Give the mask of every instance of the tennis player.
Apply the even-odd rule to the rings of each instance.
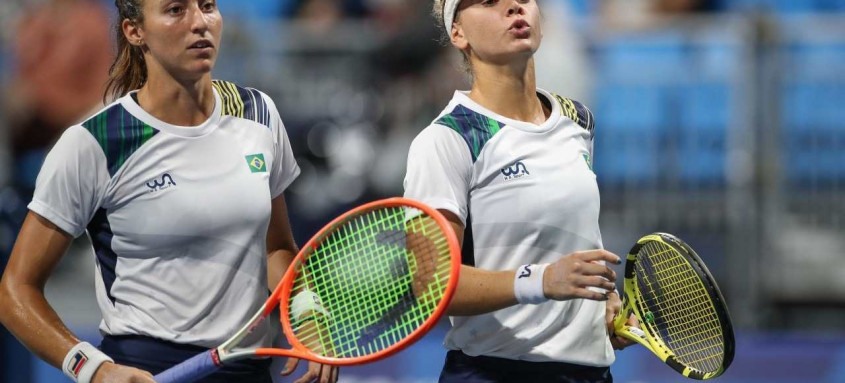
[[[107,97],[120,97],[83,123],[69,128],[50,152],[39,175],[33,199],[0,285],[0,320],[30,350],[77,382],[153,382],[152,376],[228,339],[268,297],[268,285],[275,286],[297,251],[289,224],[283,192],[299,173],[282,121],[272,99],[256,90],[210,78],[221,44],[222,18],[214,1],[116,0],[119,17],[116,32],[118,54],[110,72]],[[43,290],[47,279],[73,239],[88,231],[96,254],[96,295],[103,318],[99,329],[105,337],[98,348],[80,340],[69,331],[45,299]],[[236,363],[202,382],[272,382],[268,359]],[[335,382],[338,369],[311,363],[306,374],[296,382]],[[268,325],[255,330],[244,346],[271,345],[272,329]],[[294,360],[288,362],[288,373],[294,369]]]
[[[447,30],[450,44],[462,52],[473,80],[470,92],[458,91],[437,119],[417,136],[410,147],[404,194],[441,210],[450,220],[463,244],[464,262],[458,289],[449,309],[452,325],[445,341],[448,351],[440,382],[612,382],[609,366],[614,362],[614,347],[620,349],[632,343],[612,334],[612,319],[622,305],[614,286],[616,275],[605,263],[621,263],[619,256],[603,250],[599,224],[599,192],[592,168],[594,121],[591,112],[581,103],[536,88],[533,56],[542,40],[541,13],[535,0],[435,0],[434,13]]]

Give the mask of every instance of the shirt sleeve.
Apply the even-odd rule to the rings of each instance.
[[[468,203],[473,161],[468,146],[458,133],[446,127],[434,124],[425,129],[415,138],[410,147],[409,151],[406,175],[404,181],[405,197],[417,200],[437,209],[444,209],[456,214],[465,226],[468,213]]]
[[[283,193],[290,184],[297,178],[300,173],[300,169],[294,156],[286,130],[279,113],[272,99],[266,95],[262,94],[268,106],[271,117],[271,129],[273,133],[275,155],[274,156],[271,170],[270,179],[271,197],[275,198]]]
[[[106,158],[95,138],[82,126],[74,126],[66,130],[48,154],[37,178],[33,199],[28,206],[31,211],[43,217],[73,237],[77,237],[84,233],[89,222],[102,204],[111,177],[108,172]]]

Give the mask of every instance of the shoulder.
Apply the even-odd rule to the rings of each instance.
[[[486,143],[503,128],[505,124],[481,113],[475,111],[460,104],[457,104],[434,121],[431,125],[444,127],[458,134],[466,144],[471,153],[473,162],[476,161]]]
[[[594,116],[591,110],[587,106],[580,102],[575,100],[563,97],[553,93],[549,93],[552,97],[560,106],[562,115],[570,119],[583,128],[590,132],[591,136],[594,134],[595,124]]]
[[[68,135],[83,135],[87,133],[96,143],[106,157],[109,173],[114,175],[130,156],[148,141],[158,134],[158,130],[137,118],[124,108],[119,100],[111,104],[80,124],[78,128],[68,130]]]
[[[255,88],[243,87],[232,82],[220,80],[213,80],[212,83],[214,88],[218,93],[221,99],[222,105],[222,114],[225,116],[230,116],[254,121],[269,128],[271,127],[271,113],[278,113],[275,106],[269,96]]]

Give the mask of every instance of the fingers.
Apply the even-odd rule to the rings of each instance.
[[[325,383],[336,383],[339,375],[338,368],[333,366],[320,364],[313,362],[309,362],[307,372],[300,378],[294,381],[294,383],[310,383],[314,382]]]
[[[617,278],[616,272],[601,261],[615,263],[622,262],[618,256],[605,250],[592,250],[573,253],[560,259],[549,267],[544,275],[543,289],[544,293],[548,298],[558,300],[575,299],[580,298],[601,301],[608,300],[607,292],[615,290],[615,282]]]
[[[571,298],[580,298],[598,301],[603,301],[607,300],[607,295],[604,293],[598,292],[585,288],[577,288],[572,290]]]
[[[607,333],[612,335],[615,331],[615,320],[620,311],[622,306],[621,301],[619,297],[616,293],[607,293],[608,300],[606,304],[606,323]]]
[[[614,282],[616,281],[616,272],[607,266],[602,264],[594,263],[582,263],[578,262],[574,264],[574,272],[585,275],[594,275],[603,277],[608,280]]]
[[[329,365],[323,365],[321,369],[321,373],[319,379],[319,383],[336,383],[337,368],[333,366]]]
[[[281,373],[284,376],[290,375],[296,368],[298,364],[299,360],[298,358],[294,358],[290,357],[286,362],[284,368]]]
[[[591,287],[600,288],[605,290],[609,292],[614,290],[615,284],[611,281],[604,277],[600,276],[592,276],[574,275],[574,284],[578,287],[584,287],[582,288]],[[606,295],[608,293],[601,293],[602,295]]]
[[[293,382],[296,383],[311,383],[315,381],[319,378],[321,370],[318,364],[316,368],[312,365],[309,365],[309,367],[305,374],[298,379]]]
[[[598,250],[593,250],[577,252],[571,255],[575,257],[586,262],[604,261],[609,262],[615,264],[621,264],[622,262],[620,257],[606,250],[600,249],[596,249]]]
[[[339,378],[339,373],[340,369],[337,367],[332,367],[332,373],[330,381],[330,383],[337,383],[337,382]]]

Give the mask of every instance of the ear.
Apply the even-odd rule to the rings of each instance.
[[[469,42],[466,38],[461,23],[457,21],[454,21],[452,27],[450,37],[451,44],[457,48],[462,51],[469,47]]]
[[[144,32],[137,23],[134,22],[129,19],[124,19],[121,23],[121,28],[125,37],[130,45],[140,47],[144,45],[144,39],[145,35]]]

